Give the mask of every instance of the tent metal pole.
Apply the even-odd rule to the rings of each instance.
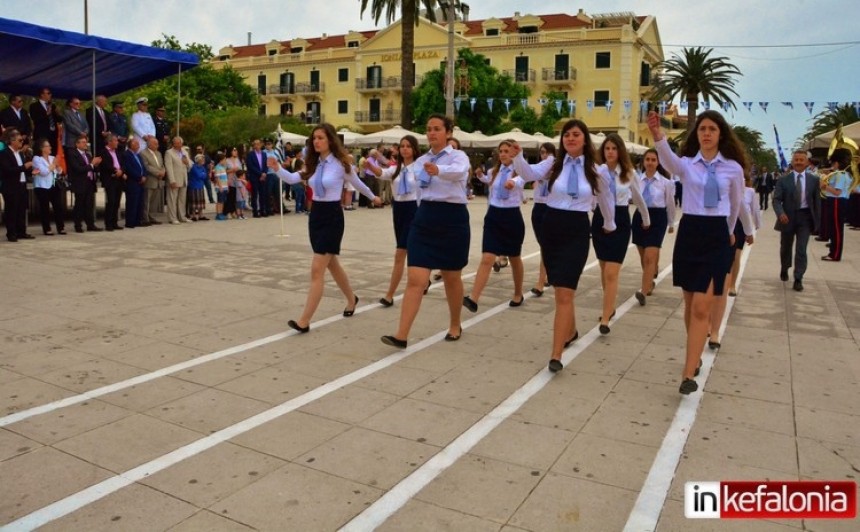
[[[176,135],[180,137],[180,115],[181,107],[180,109],[181,103],[181,75],[182,69],[180,63],[178,66],[178,87],[177,108],[176,131]]]

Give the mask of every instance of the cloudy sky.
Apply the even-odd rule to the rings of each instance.
[[[812,121],[802,102],[815,102],[814,114],[824,109],[827,101],[849,102],[860,101],[860,69],[856,68],[860,46],[860,33],[852,22],[855,16],[846,0],[696,0],[682,3],[689,7],[674,9],[669,1],[615,0],[543,0],[537,4],[520,0],[471,0],[471,20],[514,15],[515,11],[537,15],[566,12],[575,13],[580,7],[589,14],[627,11],[656,17],[667,57],[684,46],[714,46],[716,55],[726,56],[744,72],[736,87],[738,110],[729,115],[729,120],[761,131],[768,143],[774,144],[772,124],[777,126],[786,151],[803,134]],[[360,0],[256,0],[240,3],[230,0],[172,0],[168,2],[129,2],[125,0],[89,0],[89,33],[148,45],[163,33],[175,35],[181,43],[196,42],[210,44],[215,52],[223,46],[246,44],[249,30],[255,43],[349,32],[376,28],[369,15],[360,16]],[[84,0],[1,0],[3,17],[80,32],[84,29]],[[742,105],[743,101],[755,102],[751,113]],[[766,113],[759,107],[759,102],[771,102]],[[824,43],[844,43],[839,45],[809,46]],[[793,110],[780,102],[794,102]]]

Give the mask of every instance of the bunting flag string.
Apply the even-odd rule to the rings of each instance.
[[[728,112],[731,106],[731,104],[727,101],[723,102],[722,103],[722,108],[724,112]]]
[[[753,112],[752,111],[753,102],[749,101],[750,102],[742,102],[742,104],[746,107],[749,112]]]
[[[827,102],[827,106],[829,111],[834,113],[838,105],[838,102]]]
[[[492,98],[487,98],[486,101],[489,111],[492,112],[494,99]]]
[[[769,104],[769,102],[759,102],[759,105],[764,112],[767,113],[767,109]]]
[[[586,102],[586,106],[589,113],[591,113],[594,107],[594,101],[590,99],[587,99]]]
[[[576,107],[576,101],[569,98],[568,102],[569,116],[574,116]]]
[[[477,103],[477,98],[473,97],[469,99],[469,103],[470,101],[471,111],[474,112],[476,103]]]
[[[793,110],[794,108],[793,102],[784,102],[786,101],[780,103],[783,103],[781,104],[788,107]]]
[[[506,112],[510,112],[510,99],[504,99],[504,104],[506,108]]]
[[[630,100],[624,100],[623,104],[624,110],[624,114],[625,116],[629,116],[631,112],[632,108],[632,101]]]
[[[612,100],[608,100],[605,105],[606,111],[609,112],[610,112],[612,107],[613,107],[613,102]]]
[[[540,104],[542,108],[545,107],[548,102],[549,101],[545,98],[541,98],[539,99],[538,100],[539,105]]]
[[[555,100],[556,113],[561,114],[562,107],[563,103],[562,100]]]
[[[810,102],[806,101],[808,102],[804,102],[804,104],[809,114],[812,115],[813,109],[815,104],[814,102]]]

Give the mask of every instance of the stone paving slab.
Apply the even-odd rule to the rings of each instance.
[[[545,368],[553,310],[552,290],[514,310],[505,306],[511,295],[510,269],[491,275],[476,316],[464,310],[462,320],[477,319],[458,343],[438,342],[387,367],[50,523],[47,528],[70,530],[333,530],[345,524]],[[276,219],[161,226],[131,231],[44,238],[0,247],[0,267],[13,275],[2,291],[0,321],[0,415],[16,412],[286,331],[286,319],[297,317],[305,301],[309,259],[306,217],[287,217],[284,239]],[[668,276],[642,306],[635,305],[534,396],[425,487],[380,528],[386,530],[615,530],[623,527],[679,402],[677,387],[685,338],[681,297]],[[860,422],[853,406],[860,402],[860,233],[848,232],[843,263],[822,264],[820,243],[810,243],[810,264],[801,294],[778,281],[778,234],[764,229],[757,238],[695,422],[658,523],[659,530],[689,529],[682,507],[684,481],[739,479],[857,479],[860,463]],[[401,301],[391,309],[374,308],[263,345],[0,428],[0,525],[295,397],[396,353],[377,339],[395,329]],[[374,303],[387,288],[391,257],[390,210],[348,212],[342,260],[363,307]],[[584,333],[596,325],[603,301],[597,267],[585,271],[576,297],[578,329]],[[411,344],[447,329],[448,311],[440,285],[426,296],[410,337]],[[698,521],[696,529],[783,530],[853,530],[851,523],[800,521],[726,523]],[[485,201],[470,204],[473,241],[464,286],[471,290]],[[638,255],[630,249],[622,272],[618,304],[630,297],[639,284]],[[339,315],[346,302],[329,278],[315,321]],[[534,282],[537,257],[526,259],[526,289]],[[668,267],[674,235],[668,235],[659,266]],[[523,253],[538,249],[528,230]],[[499,305],[503,311],[486,320],[481,313]],[[762,226],[772,226],[772,212],[767,212]]]

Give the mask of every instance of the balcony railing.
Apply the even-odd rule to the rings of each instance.
[[[302,112],[297,115],[298,120],[308,125],[317,125],[325,122],[325,114],[314,115],[316,114],[309,114]],[[297,116],[293,114],[289,114],[285,116]]]
[[[513,69],[509,70],[504,70],[503,74],[508,76],[512,78],[515,82],[527,84],[531,84],[535,83],[536,79],[536,74],[534,69],[522,70],[518,70]]]
[[[273,95],[292,95],[296,94],[295,85],[291,86],[287,85],[270,85],[268,88],[268,94]]]
[[[400,90],[402,86],[402,78],[397,76],[388,76],[390,77],[378,78],[356,78],[355,83],[356,89],[360,92],[385,91],[392,90]]]
[[[356,123],[361,124],[379,123],[380,124],[390,124],[399,123],[401,119],[401,110],[397,109],[387,109],[376,112],[374,111],[355,111],[355,119]]]
[[[544,68],[542,71],[542,80],[549,85],[574,85],[577,78],[577,72],[575,68],[562,69]]]
[[[325,83],[320,82],[318,83],[302,82],[300,83],[296,83],[295,88],[295,93],[301,95],[316,94],[320,94],[325,92]]]

